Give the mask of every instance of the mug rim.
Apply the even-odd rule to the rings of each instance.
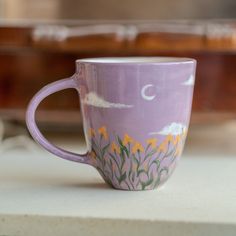
[[[145,65],[156,64],[154,65],[163,64],[181,64],[192,63],[196,63],[196,60],[192,58],[180,57],[163,57],[159,56],[161,57],[101,57],[76,59],[76,63],[91,64],[104,64],[121,65],[125,65],[129,64],[136,65]]]

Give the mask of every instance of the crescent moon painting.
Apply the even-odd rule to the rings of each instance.
[[[144,99],[148,101],[149,101],[153,100],[156,96],[157,95],[153,95],[151,96],[146,94],[148,93],[146,93],[148,89],[154,86],[153,84],[148,84],[144,86],[143,87],[141,91],[141,95],[143,98]]]

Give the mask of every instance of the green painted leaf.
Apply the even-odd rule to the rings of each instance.
[[[155,188],[159,185],[160,181],[160,174],[154,184],[154,188]]]
[[[138,177],[141,173],[145,173],[147,172],[143,169],[139,170],[137,172]]]
[[[110,165],[111,177],[113,181],[113,175],[112,162],[110,158],[109,160]]]
[[[155,148],[154,150],[153,150],[145,156],[144,160],[145,160],[149,157],[154,155],[157,151]]]
[[[160,167],[160,161],[158,160],[156,160],[157,168],[157,173]]]
[[[98,171],[102,174],[103,174],[103,172],[101,168],[100,167],[96,167]]]
[[[122,141],[119,136],[117,136],[118,144],[119,142],[120,146],[124,146],[123,145]]]
[[[115,171],[114,175],[117,181],[119,182],[119,178],[116,173]]]
[[[110,156],[115,159],[116,158],[113,154],[109,153]]]
[[[136,171],[138,171],[140,163],[139,162],[139,161],[135,156],[134,154],[133,157],[134,161],[138,164],[137,165]]]
[[[106,170],[104,170],[104,172],[105,176],[109,176],[110,173]]]
[[[153,184],[154,179],[154,175],[152,171],[151,173],[151,177],[148,177],[153,180],[152,182]]]
[[[119,184],[126,179],[126,172],[125,172],[120,176],[119,180]]]
[[[158,175],[158,177],[154,185],[154,188],[158,186],[160,184],[162,173],[163,172],[165,171],[167,175],[169,171],[168,168],[169,167],[163,167],[160,171]]]
[[[135,173],[133,173],[131,177],[131,178],[134,183],[135,177]]]
[[[122,148],[120,148],[121,155],[120,153],[121,161],[121,168],[122,170],[125,163],[125,159],[124,152]]]
[[[99,148],[95,141],[92,141],[92,146],[95,151],[96,148],[96,152],[99,152]]]
[[[127,181],[125,181],[126,184],[129,190],[131,190],[131,189]]]
[[[136,185],[137,190],[140,183],[141,185],[141,181],[139,179]]]
[[[129,156],[129,152],[126,146],[124,146],[122,141],[118,135],[117,138],[117,139],[120,146],[121,152],[125,152],[127,156],[128,158]]]
[[[129,153],[128,149],[124,146],[124,150],[127,156],[128,157],[129,157]]]
[[[157,172],[160,166],[160,160],[156,159],[150,163],[149,166],[149,170],[150,168],[152,165],[152,164],[156,164],[157,168]]]
[[[151,145],[152,144],[148,144],[146,148],[145,149],[145,154],[147,152]]]
[[[124,158],[124,150],[121,146],[120,149],[120,150],[122,158]]]
[[[153,180],[153,178],[150,178],[149,180],[145,182],[141,182],[142,187],[143,191],[145,188],[151,184],[152,184]]]
[[[109,142],[107,145],[102,148],[102,155],[103,157],[105,153],[108,148],[109,148],[110,144]]]
[[[132,172],[133,166],[133,161],[131,159],[131,163],[129,171],[129,178],[130,180],[130,176]]]
[[[92,147],[92,151],[96,154],[96,159],[100,161],[101,163],[101,158],[97,151],[93,148]]]
[[[133,157],[134,159],[137,164],[138,166],[139,164],[139,163],[138,159],[134,156]]]
[[[160,174],[162,174],[162,172],[166,172],[167,175],[169,171],[168,167],[164,167],[160,170]]]
[[[112,169],[112,162],[110,158],[109,160],[110,165],[111,171]]]
[[[120,167],[118,162],[117,161],[116,157],[110,153],[109,154],[112,158],[112,159],[115,163],[120,173],[121,173],[121,167]],[[111,159],[110,160],[111,162]]]

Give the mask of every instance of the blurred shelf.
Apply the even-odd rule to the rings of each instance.
[[[197,68],[195,89],[193,103],[193,111],[208,112],[221,112],[236,113],[236,20],[204,20],[152,21],[44,21],[20,22],[0,20],[0,109],[25,109],[32,96],[43,86],[53,81],[72,75],[75,70],[75,60],[80,58],[89,57],[120,56],[160,56],[189,57],[197,60]],[[53,95],[43,105],[43,110],[57,109],[61,110],[65,109],[74,110],[78,108],[78,104],[74,102],[75,93],[69,90]]]

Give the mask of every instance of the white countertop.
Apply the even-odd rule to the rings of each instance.
[[[236,235],[236,148],[229,145],[236,133],[229,128],[224,134],[228,137],[217,139],[213,129],[201,128],[191,134],[185,153],[170,180],[160,189],[149,191],[131,192],[112,189],[105,184],[97,172],[92,167],[63,160],[53,156],[37,146],[31,151],[18,149],[9,151],[0,155],[0,236],[6,235],[25,236],[32,235],[36,236],[67,235],[119,235],[176,235],[215,235]],[[58,140],[56,142],[70,149],[84,149],[83,144],[77,145],[74,139],[66,142]],[[208,134],[202,135],[209,140],[208,133],[212,133],[212,139],[207,143],[200,137],[204,131]],[[193,145],[196,141],[200,145]],[[225,138],[231,138],[229,142]]]

